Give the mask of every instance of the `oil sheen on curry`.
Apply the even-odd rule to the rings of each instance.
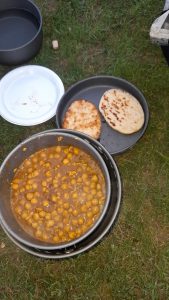
[[[50,243],[59,243],[68,242],[79,237],[88,231],[98,219],[102,210],[106,198],[105,180],[101,170],[95,160],[89,155],[80,149],[72,146],[55,146],[53,147],[45,148],[29,156],[19,167],[15,172],[11,185],[11,201],[12,209],[17,221],[26,232],[37,239]]]

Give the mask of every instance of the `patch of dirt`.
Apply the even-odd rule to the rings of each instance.
[[[97,291],[98,299],[101,300],[112,300],[113,298],[112,292],[109,284],[103,281],[100,285]]]
[[[146,207],[145,204],[143,209],[142,207],[141,214],[144,215],[144,220],[146,229],[150,232],[150,235],[154,243],[159,247],[166,246],[169,242],[169,225],[165,224],[164,221],[160,215],[157,217],[152,206],[151,202],[147,200]]]

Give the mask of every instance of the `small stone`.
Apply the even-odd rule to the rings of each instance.
[[[0,247],[2,249],[4,249],[6,246],[4,242],[1,242]]]
[[[59,45],[58,46],[58,41],[57,40],[53,40],[52,43],[52,45],[54,50],[58,49]]]

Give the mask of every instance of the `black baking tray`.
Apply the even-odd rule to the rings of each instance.
[[[105,216],[102,221],[95,230],[87,237],[85,239],[74,245],[69,247],[57,250],[50,250],[48,251],[27,246],[17,240],[10,235],[2,225],[1,225],[3,229],[10,239],[20,248],[29,253],[38,257],[50,259],[60,259],[73,257],[80,254],[90,250],[100,242],[110,231],[116,223],[119,215],[122,203],[122,184],[120,174],[117,166],[115,161],[104,147],[98,142],[86,135],[77,132],[76,135],[84,139],[88,142],[97,150],[104,160],[108,169],[111,181],[112,187],[111,201],[110,202]],[[62,132],[66,132],[75,134],[75,132],[70,130],[63,130],[62,128]],[[48,130],[44,132],[50,132],[56,130]]]
[[[146,100],[144,96],[139,89],[129,82],[121,78],[110,76],[95,76],[83,80],[76,83],[67,90],[60,101],[57,108],[56,115],[56,125],[58,128],[62,128],[62,121],[67,110],[70,105],[74,100],[79,99],[85,99],[92,102],[98,108],[100,100],[104,92],[109,89],[114,88],[118,88],[124,90],[128,92],[136,98],[140,103],[143,109],[145,117],[145,121],[143,126],[138,132],[128,135],[122,134],[118,132],[113,129],[106,123],[105,119],[101,116],[101,120],[102,126],[101,131],[101,135],[99,140],[102,145],[108,150],[111,155],[119,154],[133,147],[136,143],[144,134],[148,124],[149,118],[149,111],[148,106]]]

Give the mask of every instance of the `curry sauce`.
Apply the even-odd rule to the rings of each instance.
[[[25,160],[23,162],[15,172],[14,177],[11,183],[11,204],[13,212],[17,221],[26,232],[35,238],[50,243],[59,243],[68,242],[79,237],[89,230],[97,220],[102,211],[106,196],[105,181],[104,177],[100,168],[94,159],[89,155],[80,149],[72,146],[54,146],[37,151]]]

